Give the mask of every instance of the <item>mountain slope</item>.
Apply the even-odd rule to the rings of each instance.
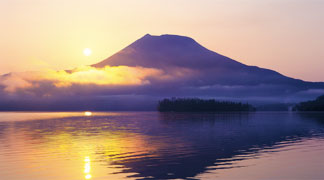
[[[301,89],[316,88],[320,88],[324,87],[323,83],[310,83],[284,76],[274,71],[253,66],[248,66],[224,56],[209,50],[205,48],[192,39],[184,36],[170,35],[152,36],[147,34],[119,52],[99,63],[94,65],[94,67],[115,66],[123,65],[130,66],[137,66],[157,68],[168,71],[169,69],[180,68],[186,68],[200,72],[196,79],[203,84],[241,85],[256,85],[265,84],[290,85]]]

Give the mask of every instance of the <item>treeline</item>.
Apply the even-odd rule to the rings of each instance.
[[[170,99],[164,99],[158,102],[158,111],[163,112],[173,111],[178,112],[206,112],[225,111],[255,111],[255,108],[249,104],[238,103],[234,102],[226,101],[217,101],[214,99],[209,99],[189,98],[174,98]]]
[[[295,111],[324,111],[324,95],[323,95],[319,97],[315,100],[311,101],[302,102],[296,105],[293,109]]]
[[[296,104],[288,103],[273,103],[271,104],[263,104],[256,106],[256,111],[287,111],[291,110],[291,108]]]

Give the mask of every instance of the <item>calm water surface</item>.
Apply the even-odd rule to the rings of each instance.
[[[127,179],[287,179],[324,179],[324,113],[284,113],[280,112],[236,113],[220,113],[216,114],[206,113],[169,113],[147,112],[125,112],[95,113],[91,116],[86,116],[82,113],[0,113],[0,180],[38,180]]]

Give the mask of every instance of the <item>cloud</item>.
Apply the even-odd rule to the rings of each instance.
[[[121,66],[107,66],[103,68],[97,68],[89,66],[85,66],[69,71],[57,71],[51,70],[35,72],[29,72],[11,73],[0,77],[0,85],[4,86],[4,90],[9,93],[13,93],[23,89],[31,89],[38,88],[43,83],[48,83],[52,85],[57,88],[61,88],[68,87],[74,85],[96,85],[105,86],[112,85],[110,86],[118,85],[120,86],[125,85],[130,86],[150,84],[150,79],[166,79],[171,78],[161,70],[152,68],[137,67]]]
[[[0,76],[0,110],[72,110],[70,111],[80,110],[155,110],[155,103],[160,99],[159,95],[165,93],[170,93],[170,90],[176,90],[185,85],[184,80],[187,80],[196,75],[192,70],[184,68],[173,68],[165,69],[149,68],[138,66],[107,66],[100,68],[90,66],[86,66],[71,70],[61,71],[48,70],[43,71],[16,72]]]
[[[53,71],[55,70],[20,72],[10,73],[0,77],[0,110],[90,110],[154,110],[156,102],[160,99],[167,97],[190,97],[213,98],[224,100],[228,100],[256,102],[295,102],[311,98],[318,94],[323,93],[323,89],[299,88],[289,84],[279,83],[274,83],[271,81],[260,82],[256,80],[251,82],[251,78],[246,78],[245,73],[237,73],[233,71],[230,73],[214,68],[199,70],[193,68],[172,66],[160,68],[156,67],[128,66],[111,66],[99,67],[87,66],[81,67],[71,70]]]

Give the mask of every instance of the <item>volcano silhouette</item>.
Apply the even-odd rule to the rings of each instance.
[[[214,82],[215,84],[230,85],[251,85],[264,84],[289,85],[304,89],[313,88],[322,88],[324,83],[312,83],[287,77],[275,71],[254,66],[249,66],[212,51],[202,46],[194,40],[188,37],[175,35],[169,35],[153,36],[148,34],[146,35],[112,56],[94,65],[94,67],[115,66],[123,65],[128,66],[138,66],[162,69],[166,70],[174,68],[186,68],[201,72],[200,74],[208,75],[208,79],[199,79],[199,81],[208,82]]]
[[[254,66],[249,66],[227,57],[207,49],[191,38],[183,36],[173,35],[165,35],[155,36],[147,34],[115,54],[96,64],[91,66],[95,68],[102,69],[105,67],[118,67],[123,66],[128,67],[152,69],[159,72],[160,75],[150,76],[144,79],[143,83],[137,86],[117,86],[89,84],[74,84],[70,87],[62,88],[57,88],[53,82],[38,82],[36,87],[30,88],[26,94],[23,90],[18,92],[25,95],[23,96],[18,95],[14,96],[8,96],[4,91],[0,92],[0,96],[3,97],[0,103],[0,110],[15,110],[19,109],[24,110],[155,110],[159,99],[173,97],[188,97],[211,98],[219,100],[225,100],[245,102],[256,104],[293,103],[312,99],[320,95],[324,94],[324,82],[309,82],[285,76],[275,71]],[[37,98],[28,96],[33,93],[37,95]],[[43,93],[47,97],[38,96],[39,93]],[[71,73],[74,71],[67,71],[65,72]],[[7,79],[9,81],[10,73]]]
[[[274,96],[286,99],[291,99],[292,95],[296,95],[302,98],[311,98],[312,93],[324,88],[324,83],[318,82],[307,82],[285,76],[275,71],[254,66],[249,66],[207,49],[191,38],[183,36],[173,35],[169,35],[153,36],[148,34],[128,46],[119,52],[97,64],[93,65],[94,67],[115,66],[123,65],[128,66],[140,66],[161,69],[165,71],[181,69],[189,69],[194,75],[187,74],[190,78],[181,81],[179,85],[183,86],[187,86],[186,90],[180,91],[185,95],[196,95],[194,96],[207,95],[213,97],[217,96],[232,97],[244,97],[248,96],[259,97],[267,97],[270,99]],[[173,93],[168,90],[169,94],[177,95],[179,93]],[[180,88],[184,87],[177,87],[176,89]]]

